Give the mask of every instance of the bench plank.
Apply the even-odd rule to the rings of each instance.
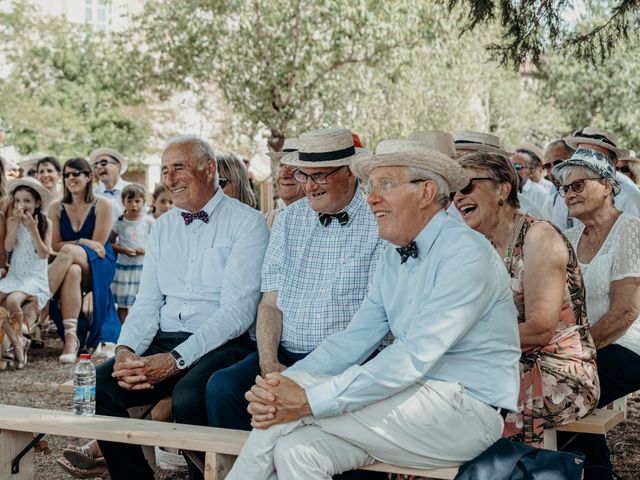
[[[581,419],[571,423],[553,428],[552,430],[558,431],[579,433],[602,434],[606,433],[620,423],[625,420],[625,413],[622,411],[603,408],[596,410],[589,415]]]
[[[406,474],[436,479],[454,479],[458,472],[458,467],[430,469],[425,469],[401,467],[379,462],[364,467],[360,467],[359,470]]]
[[[30,449],[21,460],[19,467],[19,474],[11,475],[11,463],[13,458],[26,446],[34,439],[32,432],[17,432],[2,429],[0,432],[0,467],[0,479],[23,480],[32,480],[34,476],[34,450]]]

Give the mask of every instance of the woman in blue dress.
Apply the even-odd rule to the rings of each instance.
[[[64,197],[49,207],[49,216],[52,222],[52,249],[58,252],[56,259],[49,267],[49,286],[54,297],[51,307],[52,317],[63,334],[64,348],[59,358],[60,363],[74,363],[80,346],[84,343],[86,335],[77,335],[82,302],[82,292],[93,292],[93,315],[86,344],[87,348],[94,348],[101,342],[116,342],[120,331],[120,325],[110,288],[115,272],[115,257],[109,241],[112,222],[112,210],[109,200],[94,196],[92,189],[92,172],[89,163],[80,157],[66,161],[63,170]]]

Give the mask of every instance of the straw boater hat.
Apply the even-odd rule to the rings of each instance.
[[[514,153],[524,152],[530,155],[532,154],[536,156],[539,160],[539,164],[542,165],[544,160],[544,153],[542,149],[531,143],[522,143],[524,144],[517,145],[510,149]]]
[[[110,148],[102,147],[92,151],[89,157],[89,163],[92,165],[99,158],[105,156],[111,157],[119,162],[120,166],[120,173],[121,175],[125,173],[127,169],[128,163],[127,159],[124,155],[117,151]]]
[[[284,142],[282,151],[271,151],[266,153],[270,158],[275,160],[279,160],[285,155],[289,153],[294,152],[299,150],[300,140],[297,138],[286,138]]]
[[[35,169],[38,161],[43,158],[47,156],[47,154],[42,152],[38,152],[31,155],[26,159],[17,163],[22,169],[25,173],[32,168]]]
[[[500,139],[498,136],[489,133],[470,131],[460,131],[453,135],[456,150],[467,150],[475,152],[480,151],[489,151],[498,153],[509,156],[509,153],[502,149]]]
[[[32,177],[24,177],[12,181],[9,183],[8,188],[9,194],[12,194],[18,187],[22,186],[26,186],[31,188],[37,192],[40,196],[41,200],[41,210],[45,210],[47,206],[51,200],[51,194],[39,181]]]
[[[640,158],[636,157],[636,154],[634,150],[630,149],[625,149],[622,153],[618,158],[618,160],[622,161],[633,162],[640,162]]]
[[[421,131],[415,131],[409,135],[408,140],[416,141],[424,144],[427,148],[439,152],[452,158],[456,155],[453,137],[450,133],[436,130],[423,130]]]
[[[351,132],[343,128],[330,128],[310,131],[299,137],[299,150],[289,153],[282,157],[281,162],[286,165],[301,167],[335,167],[348,165],[355,159],[361,155],[356,149]]]
[[[579,144],[586,144],[595,145],[605,149],[613,153],[618,157],[625,152],[623,149],[618,148],[618,139],[613,133],[603,130],[587,127],[577,130],[570,136],[564,139],[568,146],[574,149],[577,149]]]
[[[468,185],[468,178],[465,172],[459,164],[448,156],[434,150],[426,148],[423,142],[400,139],[382,140],[377,146],[374,155],[363,155],[352,162],[350,168],[357,177],[367,181],[371,171],[377,167],[393,166],[416,167],[426,169],[443,177],[449,187],[450,191],[456,191]]]

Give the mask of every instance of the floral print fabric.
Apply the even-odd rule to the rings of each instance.
[[[548,346],[523,350],[520,362],[520,394],[518,402],[518,412],[507,414],[503,435],[509,439],[538,447],[542,446],[544,428],[570,423],[585,416],[595,409],[599,398],[599,384],[596,366],[596,349],[590,334],[585,301],[585,293],[582,276],[576,255],[568,239],[558,231],[562,236],[569,254],[569,260],[566,271],[566,282],[565,297],[556,331]],[[511,287],[520,323],[525,322],[524,285],[524,246],[526,234],[531,226],[540,220],[525,215],[510,258],[504,258],[511,277]]]

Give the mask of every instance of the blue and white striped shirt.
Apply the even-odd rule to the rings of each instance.
[[[335,220],[325,227],[320,224],[317,213],[310,207],[308,199],[304,198],[287,207],[278,217],[273,227],[262,270],[262,288],[263,292],[278,291],[277,305],[283,314],[282,348],[294,353],[309,353],[329,335],[345,328],[362,303],[381,252],[388,243],[380,239],[375,219],[364,199],[363,193],[358,189],[350,203],[345,209],[349,216],[349,222],[343,226]]]

